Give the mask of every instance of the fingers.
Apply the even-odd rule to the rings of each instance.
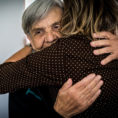
[[[68,79],[61,88],[60,90],[64,91],[71,87],[72,85],[72,79]]]
[[[100,89],[103,84],[103,81],[101,79],[96,86],[92,89],[90,94],[88,94],[88,100],[91,100],[93,97]]]
[[[92,83],[89,83],[83,91],[84,94],[82,95],[86,94],[84,95],[87,95],[87,97],[92,95],[93,94],[92,90],[96,88],[96,85],[99,90],[98,86],[101,79],[101,77],[102,76],[98,75],[94,78],[94,80],[90,82]]]
[[[95,41],[93,41],[89,44],[93,47],[97,47],[108,46],[110,45],[110,40],[99,40]]]
[[[111,53],[112,52],[111,47],[106,47],[104,48],[98,49],[93,51],[94,55],[99,55],[107,53]]]
[[[88,84],[84,89],[79,92],[80,96],[80,98],[86,103],[84,104],[88,104],[88,102],[92,99],[95,94],[96,96],[96,94],[100,89],[103,84],[103,80],[102,82],[101,77],[102,76],[99,75],[95,76],[95,77],[93,81],[90,82],[92,83],[88,83]]]
[[[97,49],[93,51],[94,55],[99,55],[109,53],[111,54],[109,55],[105,58],[102,60],[101,59],[101,64],[104,65],[105,65],[112,61],[113,60],[118,59],[118,36],[113,34],[109,32],[97,32],[99,33],[94,33],[93,36],[93,38],[106,38],[109,40],[101,40],[97,41],[93,41],[89,44],[93,47],[104,47],[100,49]]]
[[[95,38],[107,38],[111,39],[111,38],[115,36],[112,34],[112,33],[103,31],[103,32],[92,33],[94,34],[92,35],[94,39]]]
[[[103,84],[103,81],[101,81],[101,76],[99,75],[96,76],[93,72],[92,74],[90,74],[84,78],[80,81],[76,83],[76,84],[72,86],[72,80],[70,79],[66,82],[65,83],[61,89],[67,91],[62,91],[58,90],[60,91],[58,94],[57,99],[56,97],[56,102],[54,106],[54,109],[63,116],[73,116],[75,114],[77,114],[87,109],[97,98],[100,94],[100,88]],[[69,89],[67,88],[70,87]],[[66,112],[66,115],[65,114]]]
[[[88,107],[93,103],[94,103],[97,98],[98,98],[101,93],[101,92],[100,88],[95,94],[88,102]]]
[[[87,88],[84,88],[83,92],[81,91],[80,90],[78,94],[76,91],[76,95],[80,95],[78,97],[79,101],[79,105],[78,108],[80,112],[84,111],[86,109],[97,99],[101,92],[101,90],[100,89],[103,84],[103,80],[102,82],[101,77],[102,76],[98,75],[94,77],[93,81],[92,81],[89,83],[88,84],[86,87]],[[77,113],[76,111],[75,113]]]
[[[107,64],[116,58],[114,55],[115,54],[112,54],[108,56],[100,62],[102,63],[100,64],[105,65]]]
[[[97,98],[98,98],[101,93],[101,92],[100,88],[91,99],[86,102],[84,100],[83,103],[85,102],[85,104],[81,105],[77,105],[79,106],[75,108],[77,109],[73,110],[73,113],[71,114],[75,115],[84,111],[94,103]],[[80,106],[81,106],[81,107],[80,108]]]
[[[81,89],[85,88],[92,80],[93,82],[93,78],[94,79],[96,75],[93,73],[91,74],[90,74],[82,79],[82,80],[73,85],[73,87],[78,89],[79,88],[81,87]]]

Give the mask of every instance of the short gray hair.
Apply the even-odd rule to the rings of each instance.
[[[63,11],[63,4],[62,0],[35,0],[24,12],[23,16],[22,17],[22,27],[24,31],[25,34],[29,34],[30,32],[30,30],[33,24],[37,21],[41,19],[45,16],[46,16],[46,15],[52,8],[56,6],[62,9]]]

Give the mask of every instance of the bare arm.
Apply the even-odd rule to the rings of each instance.
[[[30,54],[32,50],[32,48],[28,46],[26,46],[17,52],[12,56],[5,61],[5,63],[8,62],[15,62],[22,59],[23,58]]]

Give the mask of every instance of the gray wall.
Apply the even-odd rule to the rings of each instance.
[[[24,34],[21,27],[21,18],[24,8],[24,0],[0,0],[0,63],[2,63],[9,57],[14,53],[23,47],[23,44]],[[8,118],[8,94],[3,94],[5,95],[0,95],[0,118]]]

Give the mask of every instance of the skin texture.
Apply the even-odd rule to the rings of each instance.
[[[62,15],[62,10],[60,8],[56,7],[51,10],[49,12],[44,18],[39,21],[38,21],[35,23],[33,25],[30,31],[30,35],[27,35],[27,36],[31,43],[33,48],[36,50],[40,49],[40,50],[44,48],[48,47],[56,41],[56,39],[61,37],[61,34],[59,32],[60,27],[60,23]],[[54,9],[56,10],[53,10]]]
[[[101,32],[95,33],[93,34],[93,38],[105,38],[105,40],[100,40],[91,42],[90,46],[91,45],[93,47],[102,47],[102,48],[94,50],[93,52],[95,55],[99,55],[109,53],[111,54],[109,55],[105,58],[102,60],[101,59],[101,64],[104,65],[105,65],[112,61],[113,60],[118,59],[118,36],[113,34],[109,32],[107,32],[103,31],[105,32]]]
[[[85,110],[93,103],[100,94],[101,92],[100,88],[103,84],[103,81],[101,80],[101,76],[97,75],[97,77],[95,74],[91,74],[89,75],[79,82],[72,86],[72,80],[70,79],[67,81],[59,91],[58,94],[54,107],[55,110],[64,117],[67,118],[69,118],[84,111]]]

